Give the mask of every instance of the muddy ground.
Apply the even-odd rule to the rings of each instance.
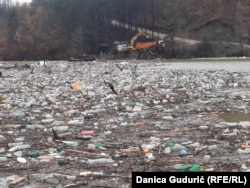
[[[56,187],[131,187],[131,171],[149,172],[202,171],[250,171],[250,117],[248,120],[250,93],[250,62],[247,58],[239,59],[203,59],[175,61],[169,60],[140,61],[136,60],[99,60],[92,62],[81,62],[51,61],[44,64],[40,62],[0,62],[0,70],[3,74],[0,78],[0,187],[28,187],[45,188]],[[221,117],[236,116],[235,120],[230,122]],[[243,114],[246,119],[241,119]]]

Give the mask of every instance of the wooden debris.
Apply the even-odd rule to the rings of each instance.
[[[14,187],[20,183],[21,182],[25,180],[27,178],[25,177],[21,177],[17,179],[10,182],[8,185],[9,188]]]
[[[33,67],[30,73],[30,74],[34,74],[34,67]]]
[[[52,126],[53,137],[53,141],[61,139],[61,137],[59,137],[55,130],[54,130]]]
[[[109,82],[106,82],[104,79],[104,83],[108,86],[109,86],[109,87],[112,91],[114,94],[118,95],[118,94],[114,88],[113,84]]]
[[[122,69],[118,64],[114,64],[117,66],[115,67],[118,67],[120,71],[123,71],[123,67]]]

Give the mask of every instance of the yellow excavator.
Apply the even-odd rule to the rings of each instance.
[[[130,45],[124,46],[123,46],[121,50],[123,51],[136,50],[143,49],[147,49],[149,48],[157,45],[157,41],[155,39],[148,37],[148,35],[143,32],[142,29],[139,29],[136,35],[132,37],[130,41]]]

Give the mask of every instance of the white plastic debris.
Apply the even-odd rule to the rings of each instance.
[[[17,160],[18,162],[23,164],[27,163],[27,160],[26,159],[22,157],[18,157]]]

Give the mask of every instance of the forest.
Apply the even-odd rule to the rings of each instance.
[[[121,0],[39,0],[33,0],[31,4],[14,4],[9,0],[2,0],[0,6],[0,59],[5,60],[32,60],[47,59],[51,60],[62,59],[66,59],[85,53],[87,54],[98,55],[102,52],[111,52],[114,41],[120,41],[129,40],[135,34],[131,26],[141,27],[149,29],[153,32],[159,32],[166,33],[168,37],[165,39],[166,45],[166,58],[201,57],[213,56],[212,48],[209,42],[204,38],[201,45],[194,50],[178,46],[173,42],[173,38],[179,35],[188,22],[188,18],[182,13],[184,12],[176,0]],[[123,23],[127,23],[130,27],[126,29],[122,26]],[[117,20],[120,25],[113,25],[112,20]]]

